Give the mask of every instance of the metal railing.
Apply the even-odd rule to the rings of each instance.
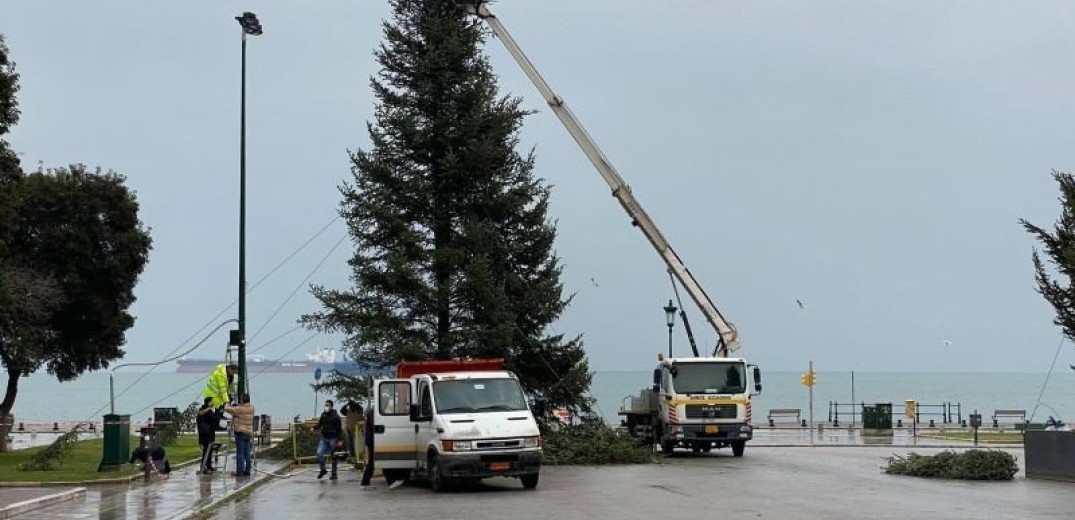
[[[927,404],[917,403],[915,413],[915,424],[922,424],[926,421],[931,427],[936,425],[938,421],[943,425],[956,424],[966,427],[966,422],[963,416],[960,402],[943,402],[939,404]],[[833,426],[839,426],[841,420],[850,422],[852,427],[861,422],[862,408],[869,405],[865,402],[853,403],[842,403],[835,401],[828,401],[828,422]],[[893,407],[891,414],[892,420],[901,427],[905,416],[903,409],[897,409],[898,405]]]

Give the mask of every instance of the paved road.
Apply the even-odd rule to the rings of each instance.
[[[359,490],[357,472],[345,472],[337,482],[317,481],[310,472],[263,487],[243,501],[224,507],[216,519],[305,518],[335,518],[352,517],[424,519],[544,519],[553,514],[557,519],[636,518],[686,519],[711,518],[869,518],[884,519],[979,518],[1000,519],[1075,518],[1075,484],[1028,480],[1021,473],[1012,482],[960,482],[889,476],[878,471],[886,455],[907,452],[907,448],[748,448],[747,457],[736,459],[725,453],[703,456],[688,455],[663,460],[661,464],[617,467],[545,468],[537,491],[523,491],[516,480],[493,480],[479,487],[438,495],[417,483],[389,490],[380,479],[371,490]],[[929,454],[938,450],[918,447],[916,451]]]

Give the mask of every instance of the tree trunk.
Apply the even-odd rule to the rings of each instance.
[[[8,437],[13,426],[14,418],[10,416],[17,393],[18,381],[21,374],[17,371],[9,369],[5,395],[2,402],[0,402],[0,453],[7,452],[11,449],[8,443]]]
[[[436,299],[437,328],[436,341],[436,359],[447,359],[451,358],[453,347],[451,343],[451,267],[445,258],[451,241],[451,224],[439,211],[434,224],[434,279]]]

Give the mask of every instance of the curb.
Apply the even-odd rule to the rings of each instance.
[[[251,493],[262,486],[277,478],[272,475],[265,473],[259,473],[259,477],[253,480],[248,484],[233,490],[227,493],[210,503],[198,509],[192,511],[180,512],[170,518],[173,520],[190,520],[203,517],[208,512],[210,512],[235,500],[240,499]],[[294,461],[283,465],[275,471],[277,472],[289,472],[295,465]]]
[[[36,481],[12,481],[0,482],[0,488],[9,487],[58,487],[87,486],[113,484],[125,484],[144,477],[143,473],[139,473],[131,476],[117,478],[75,481],[50,481],[46,482]],[[198,463],[200,459],[194,459],[171,466],[173,471]]]
[[[0,509],[0,520],[5,519],[33,510],[49,506],[78,498],[84,498],[86,494],[86,488],[81,487],[66,492],[49,495],[12,504]]]

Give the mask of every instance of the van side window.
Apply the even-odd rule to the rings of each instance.
[[[433,409],[431,399],[430,386],[423,383],[420,401],[420,415],[423,417],[432,417],[433,413]]]
[[[379,411],[382,416],[400,415],[409,415],[410,395],[410,383],[407,381],[387,381],[380,384],[378,390],[378,395]]]

